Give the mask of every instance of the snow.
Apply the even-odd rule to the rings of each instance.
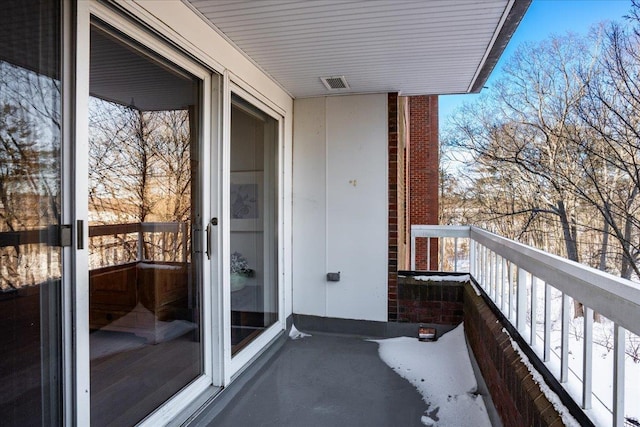
[[[452,282],[465,282],[470,281],[470,276],[467,274],[463,275],[437,275],[427,276],[429,275],[423,276],[413,276],[413,279],[420,281],[424,281],[439,282],[443,281]]]
[[[584,412],[596,425],[605,427],[613,425],[612,409],[613,405],[613,340],[614,322],[600,315],[600,322],[593,322],[593,337],[590,344],[593,352],[591,375],[592,381],[592,407]],[[640,337],[627,331],[625,343],[626,349],[624,391],[624,416],[628,419],[640,419],[640,406],[636,402],[640,401],[640,362]],[[568,381],[561,384],[579,405],[582,399],[582,388],[584,349],[584,317],[570,319],[568,326]],[[526,275],[527,302],[526,323],[523,333],[525,339],[530,340],[532,317],[535,342],[532,348],[542,361],[544,352],[545,300],[545,283],[538,279],[534,287],[530,275]],[[549,359],[545,364],[549,370],[557,379],[560,375],[561,363],[560,356],[562,344],[562,293],[551,285],[549,305],[550,316]],[[515,289],[513,285],[504,290],[504,302],[501,298],[499,285],[494,285],[492,297],[498,307],[504,304],[503,313],[510,316],[513,324],[515,318],[516,298]],[[532,314],[531,297],[534,289],[536,297],[536,312]],[[510,299],[508,291],[513,292]],[[574,311],[570,306],[570,314]],[[491,291],[486,287],[487,292]]]
[[[303,338],[313,336],[310,334],[308,334],[300,331],[292,324],[289,336],[292,340],[295,340]]]
[[[175,265],[158,264],[142,263],[142,262],[137,264],[137,267],[141,269],[167,270],[179,270],[184,269],[182,268],[184,267]]]
[[[469,425],[470,420],[473,420],[473,425],[479,427],[491,425],[483,399],[477,392],[477,384],[469,357],[464,335],[464,328],[461,323],[457,328],[441,337],[438,341],[422,342],[416,338],[402,337],[373,341],[379,343],[379,354],[382,360],[401,376],[407,380],[418,389],[428,407],[421,419],[422,424],[426,426],[441,427]]]
[[[565,426],[570,427],[580,427],[580,424],[576,421],[574,417],[570,415],[568,408],[564,405],[556,393],[552,391],[546,383],[543,377],[534,367],[527,356],[510,335],[507,330],[503,328],[502,330],[509,338],[512,346],[519,355],[523,364],[525,365],[542,392],[560,415]]]
[[[473,282],[474,281],[469,280],[469,282],[475,292],[477,296],[481,296],[481,293],[478,288]]]
[[[593,349],[592,386],[593,393],[592,400],[592,409],[585,411],[595,424],[601,426],[607,426],[612,425],[613,389],[613,322],[603,317],[600,322],[593,322],[593,340],[591,344]],[[584,340],[582,335],[584,318],[580,317],[571,320],[569,326],[569,347],[568,351],[569,375],[568,382],[563,385],[574,399],[579,403],[582,395],[582,368],[584,356],[583,348]],[[637,348],[638,337],[627,331],[625,366],[625,403],[624,414],[626,418],[640,418],[640,405],[635,404],[640,396],[640,384],[637,380],[640,376],[640,365],[633,350]],[[560,371],[560,364],[561,332],[558,325],[553,324],[550,343],[551,349],[551,360],[546,364],[556,373]],[[542,333],[538,332],[540,344],[536,349],[537,354],[542,354]]]

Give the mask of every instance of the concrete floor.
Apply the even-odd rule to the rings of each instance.
[[[209,425],[216,426],[252,427],[257,426],[297,427],[332,426],[402,427],[422,426],[421,417],[428,407],[416,389],[387,366],[378,356],[378,345],[363,338],[322,334],[297,340],[288,340],[275,357],[233,400]]]

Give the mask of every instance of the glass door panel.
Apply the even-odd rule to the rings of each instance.
[[[4,426],[61,425],[61,288],[62,254],[59,237],[61,214],[61,158],[60,1],[11,0],[3,2],[0,17],[0,147],[0,424]]]
[[[232,98],[231,119],[231,142],[230,217],[231,221],[230,238],[231,335],[232,355],[236,353],[278,320],[277,229],[277,157],[278,121],[234,94]]]
[[[89,308],[91,391],[91,426],[114,425],[134,425],[203,373],[203,351],[201,343],[201,289],[202,251],[193,239],[193,229],[201,229],[199,171],[200,157],[199,134],[201,81],[101,24],[95,23],[91,27],[89,127]]]

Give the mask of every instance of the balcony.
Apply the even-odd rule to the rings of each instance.
[[[453,327],[457,307],[463,307],[466,339],[478,362],[480,373],[486,383],[504,425],[558,425],[637,426],[638,410],[638,334],[640,330],[640,288],[636,284],[509,240],[475,227],[413,226],[411,236],[411,271],[399,272],[398,318],[407,322],[423,322],[441,330]],[[206,412],[200,420],[213,420],[231,423],[277,419],[280,425],[296,425],[291,419],[310,419],[308,414],[327,402],[342,417],[348,417],[360,407],[360,396],[332,401],[331,391],[334,378],[328,383],[318,380],[320,371],[327,369],[322,360],[330,355],[347,365],[360,357],[368,364],[373,362],[363,353],[354,357],[351,349],[362,335],[416,335],[415,323],[389,323],[372,327],[336,322],[325,328],[304,320],[304,316],[294,316],[295,323],[306,331],[330,332],[338,335],[321,335],[324,344],[306,353],[298,343],[289,342],[274,356],[269,369],[263,369],[217,418]],[[419,406],[403,391],[407,403],[389,408],[384,397],[379,398],[380,407],[373,410],[379,421],[390,411],[413,413]],[[345,388],[358,381],[358,372],[343,372],[337,376]],[[271,391],[276,384],[285,390],[295,390],[288,398],[273,400]],[[371,375],[383,378],[384,369],[372,368]],[[316,414],[315,421],[332,419],[326,414]],[[416,309],[413,318],[407,315],[412,308]]]
[[[542,414],[557,411],[565,424],[638,427],[640,387],[637,382],[640,372],[640,287],[636,284],[509,240],[475,227],[413,226],[411,235],[412,271],[399,273],[406,286],[428,290],[432,298],[436,288],[449,289],[435,294],[440,304],[458,304],[462,307],[467,339],[499,412],[511,408],[523,413],[514,416],[527,417],[527,392],[499,394],[500,358],[510,351],[520,365],[504,386],[526,388],[528,393],[537,384],[554,409],[540,408]],[[146,223],[90,227],[90,246],[94,248],[89,275],[92,279],[91,330],[96,331],[122,332],[127,328],[144,332],[145,342],[160,344],[164,341],[164,328],[168,323],[188,317],[185,292],[181,285],[189,273],[188,232],[184,224]],[[317,364],[319,355],[330,353],[338,362],[332,365],[345,387],[352,382],[362,384],[359,371],[349,372],[349,366],[374,363],[375,346],[358,338],[322,335],[317,337],[320,347],[298,354],[289,342],[280,349],[274,347],[270,364],[256,364],[257,375],[265,377],[265,385],[277,378],[278,386],[301,393],[309,398],[329,393],[335,378],[329,383],[299,380],[318,374],[304,368]],[[421,306],[421,311],[405,323],[370,322],[366,325],[338,322],[323,329],[294,314],[294,320],[300,329],[371,336],[415,335],[415,322],[430,323],[441,331],[452,329],[460,319],[424,318],[435,311]],[[382,411],[415,411],[415,392],[399,385],[382,364],[372,369],[371,375],[383,379],[367,387],[382,387],[370,393],[382,399],[389,384],[395,384],[404,403],[382,406]],[[39,298],[40,286],[25,286],[2,291],[0,301],[25,317]],[[43,232],[1,233],[2,248],[36,245],[51,233]],[[231,402],[225,413],[243,414],[254,404],[246,396]],[[138,313],[139,325],[123,321],[140,305],[152,315],[147,319]],[[145,274],[154,274],[155,289],[141,290]],[[486,331],[478,319],[487,321],[489,314],[496,318]],[[286,372],[293,359],[302,374],[296,378],[295,371]],[[149,347],[138,345],[134,351],[157,351],[158,346]],[[497,337],[496,346],[486,338],[490,332]],[[106,354],[92,354],[92,358],[105,360]],[[128,284],[113,295],[114,286]],[[189,330],[183,339],[196,339]],[[237,334],[235,344],[241,345],[243,337]],[[361,405],[359,397],[354,397],[353,406]],[[113,308],[121,303],[128,306],[122,310]],[[11,348],[4,347],[4,354],[12,354]],[[399,311],[406,302],[399,299]]]
[[[502,331],[538,383],[542,377],[582,426],[589,422],[599,426],[638,426],[640,390],[637,380],[640,376],[639,351],[640,344],[640,285],[521,244],[474,227],[413,226],[411,232],[412,270],[420,263],[432,270],[469,273],[473,289],[496,314],[502,324]],[[427,260],[415,260],[420,248],[426,254]],[[473,341],[472,325],[467,324],[467,336]],[[476,354],[482,368],[483,358]]]

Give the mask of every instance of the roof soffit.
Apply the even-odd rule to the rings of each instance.
[[[184,0],[216,30],[295,97],[305,97],[349,93],[399,92],[405,95],[462,93],[477,91],[481,89],[529,5],[531,0],[462,0],[450,1],[434,0],[424,1],[384,0],[354,1],[320,0],[313,1],[293,0],[231,1],[215,0]],[[320,78],[329,76],[345,76],[350,88],[339,91],[328,91]]]

